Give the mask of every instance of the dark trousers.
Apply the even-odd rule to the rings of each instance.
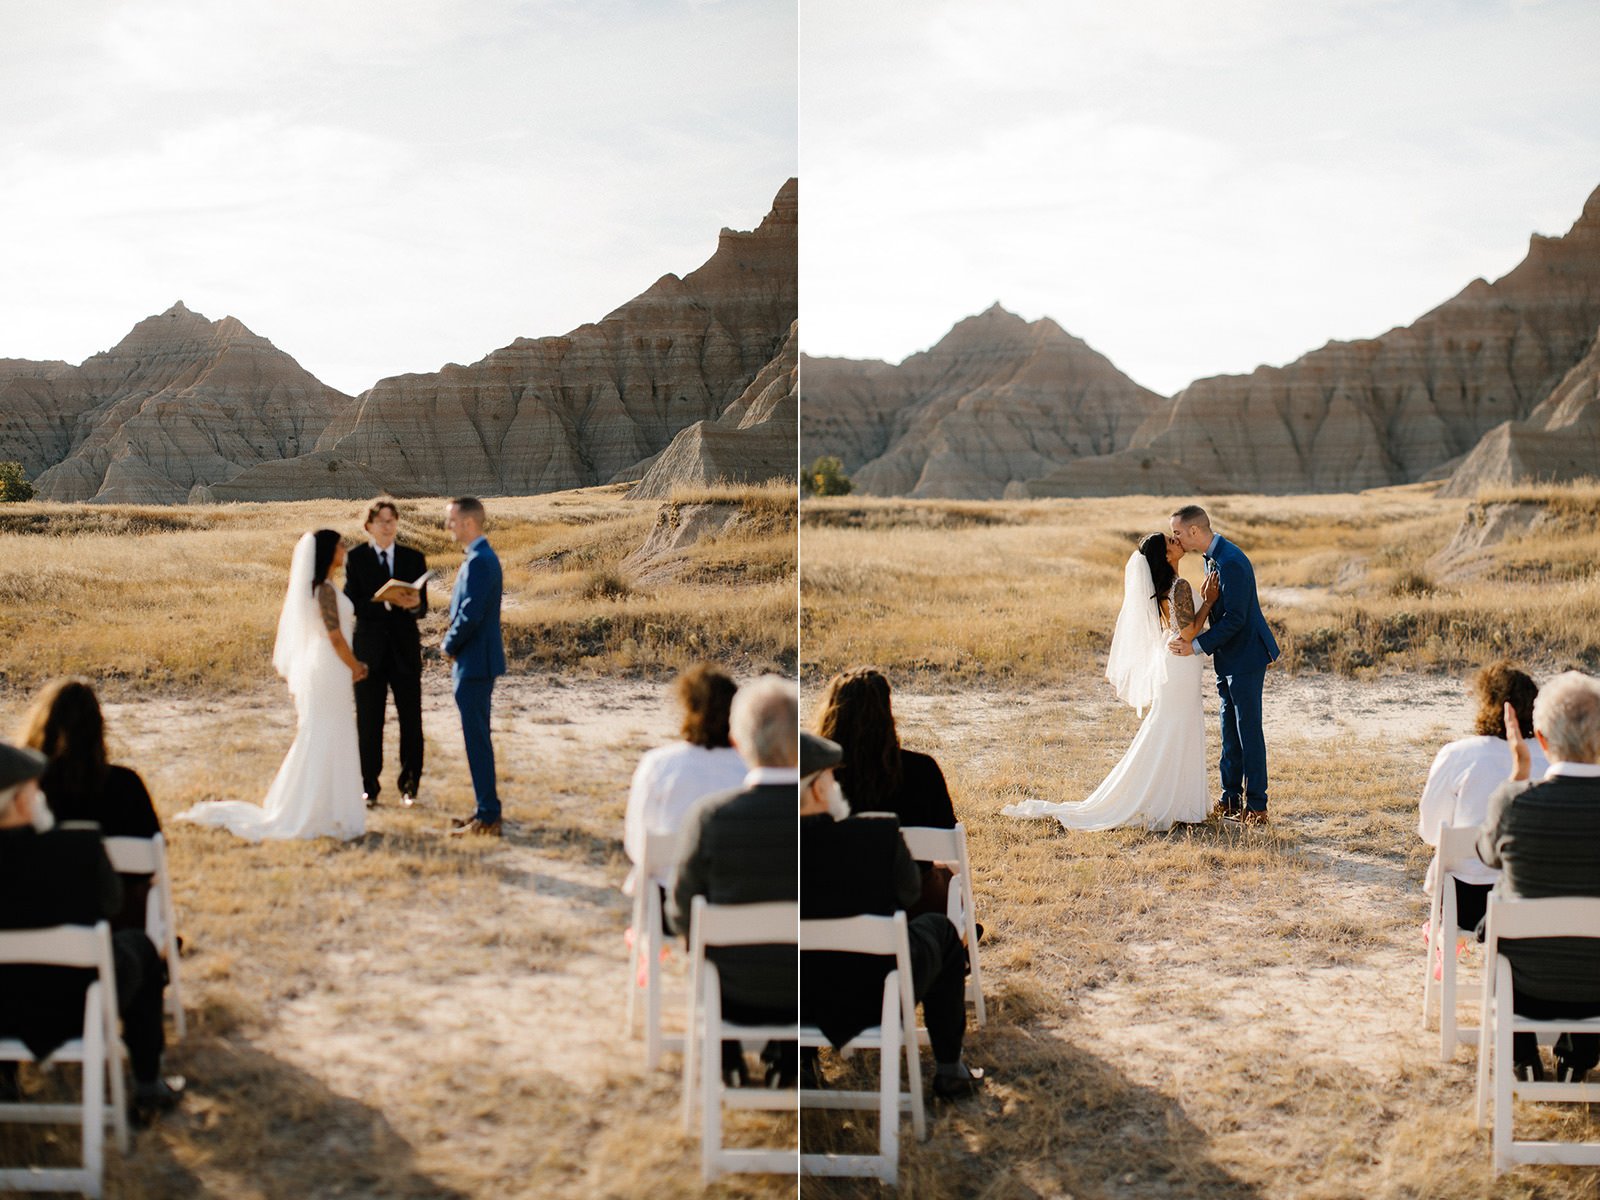
[[[369,798],[376,799],[381,789],[380,777],[383,765],[383,736],[388,696],[392,691],[399,728],[399,770],[397,786],[401,795],[416,796],[423,766],[424,743],[421,710],[421,671],[396,662],[393,655],[385,655],[381,661],[368,664],[369,676],[354,685],[357,710],[358,742],[364,790]]]
[[[149,937],[141,931],[125,930],[114,933],[112,946],[117,988],[117,1001],[134,1080],[141,1083],[155,1082],[159,1076],[164,1045],[163,996],[167,975],[165,966]]]
[[[965,1000],[965,954],[956,927],[943,914],[921,914],[908,923],[908,935],[915,999],[921,1003],[935,1063],[952,1064],[960,1061],[966,1021]]]
[[[783,1026],[796,1024],[797,1013],[793,1007],[781,1011],[742,1003],[735,999],[730,999],[724,992],[721,1004],[723,1018],[739,1024],[754,1025]],[[785,1040],[768,1040],[760,1057],[769,1066],[776,1066],[782,1075],[793,1077],[798,1063],[797,1042]],[[744,1065],[741,1042],[734,1040],[726,1040],[721,1043],[721,1059],[723,1072],[727,1072]]]
[[[1518,1015],[1541,1020],[1555,1020],[1563,1017],[1582,1018],[1600,1016],[1600,1002],[1555,1001],[1534,996],[1513,987],[1513,1009]],[[1561,1065],[1584,1071],[1591,1070],[1600,1064],[1600,1034],[1561,1034],[1554,1047],[1554,1053]],[[1517,1032],[1513,1036],[1513,1061],[1518,1064],[1538,1060],[1537,1034]]]
[[[1266,812],[1268,790],[1266,749],[1262,725],[1262,701],[1265,671],[1263,667],[1255,670],[1233,674],[1217,673],[1222,741],[1220,769],[1223,808],[1238,809],[1242,797],[1246,810]]]
[[[1471,935],[1484,919],[1488,897],[1493,888],[1494,884],[1472,884],[1450,877],[1455,889],[1458,929]]]
[[[459,677],[454,680],[454,696],[460,716],[467,759],[476,799],[475,819],[485,824],[501,820],[501,805],[497,793],[494,752],[490,729],[491,704],[494,681],[492,676]]]

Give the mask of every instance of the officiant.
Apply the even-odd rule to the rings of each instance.
[[[404,806],[415,804],[422,772],[424,749],[421,709],[421,652],[418,622],[427,612],[426,581],[418,591],[403,589],[386,601],[373,598],[391,579],[403,583],[421,579],[429,569],[420,550],[396,542],[399,520],[396,502],[383,497],[370,504],[364,525],[369,541],[348,551],[344,592],[356,609],[352,652],[370,668],[366,678],[355,684],[359,753],[366,804],[377,806],[383,762],[383,734],[388,698],[392,691],[399,728],[399,771],[396,783]]]

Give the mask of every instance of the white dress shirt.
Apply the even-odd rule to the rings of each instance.
[[[649,750],[641,759],[634,773],[625,815],[624,848],[631,862],[640,863],[648,833],[670,833],[679,830],[687,813],[699,799],[715,793],[740,789],[746,784],[746,765],[732,747],[708,748],[684,742]],[[671,886],[670,873],[655,880],[664,887]],[[631,895],[632,886],[624,888]]]
[[[1493,793],[1511,777],[1514,765],[1508,743],[1499,737],[1480,735],[1452,741],[1440,749],[1432,765],[1419,804],[1418,834],[1429,844],[1437,847],[1441,825],[1480,827],[1486,818],[1488,802]],[[1480,863],[1469,863],[1453,875],[1468,884],[1492,884],[1499,878],[1499,871]],[[1536,739],[1527,740],[1531,761],[1530,780],[1537,782],[1546,775],[1549,765]],[[1437,856],[1429,865],[1425,888],[1431,892],[1437,869]]]

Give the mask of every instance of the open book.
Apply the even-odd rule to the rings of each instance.
[[[418,595],[426,583],[436,572],[429,570],[416,580],[410,583],[397,579],[391,579],[383,584],[374,594],[372,598],[374,602],[392,602],[408,600]]]

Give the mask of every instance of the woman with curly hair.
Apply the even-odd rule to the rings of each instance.
[[[1419,804],[1419,834],[1427,844],[1438,847],[1441,826],[1480,826],[1485,819],[1490,795],[1511,776],[1512,761],[1506,740],[1504,709],[1510,703],[1532,756],[1531,780],[1541,780],[1549,763],[1533,734],[1532,711],[1539,690],[1532,678],[1506,660],[1481,668],[1471,683],[1478,705],[1473,735],[1447,743],[1435,756]],[[1456,892],[1458,928],[1473,930],[1484,916],[1488,895],[1500,871],[1473,861],[1450,875]],[[1430,895],[1437,883],[1437,854],[1429,865],[1424,887]]]

